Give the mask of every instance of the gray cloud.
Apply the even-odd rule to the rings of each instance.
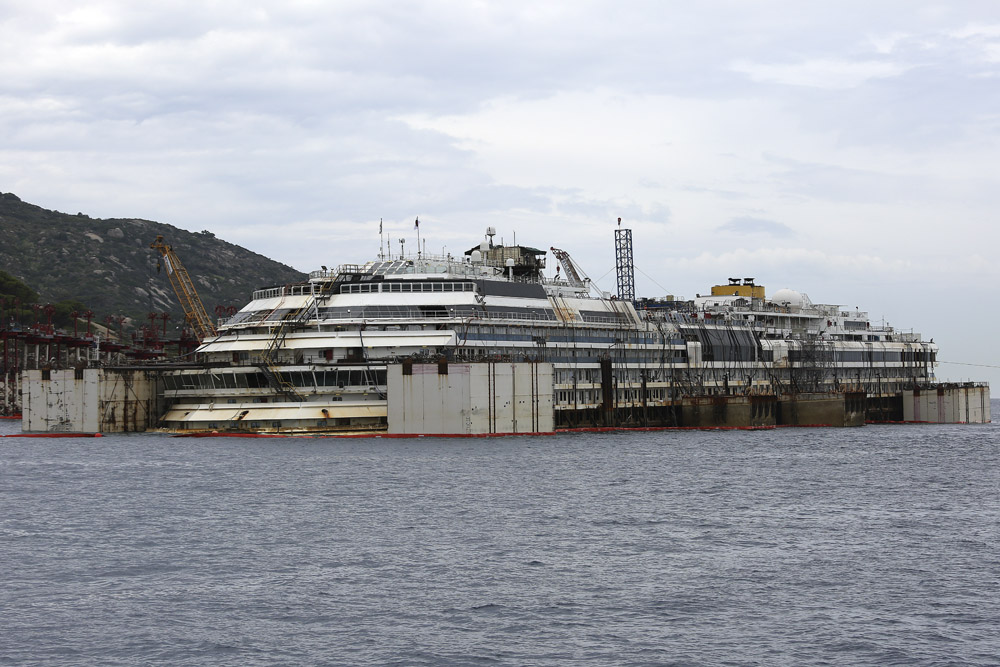
[[[442,1],[337,3],[145,3],[0,0],[0,189],[42,206],[97,216],[150,218],[216,234],[304,269],[365,259],[378,249],[377,220],[382,217],[394,236],[412,233],[412,217],[420,214],[430,246],[467,247],[488,223],[540,247],[563,243],[596,279],[615,264],[611,231],[618,215],[635,231],[636,261],[672,292],[694,295],[735,268],[836,301],[840,294],[822,294],[816,281],[866,272],[840,266],[816,271],[818,249],[847,258],[866,253],[877,231],[887,279],[904,274],[885,302],[895,308],[911,277],[897,268],[901,260],[937,273],[926,281],[961,312],[991,301],[995,270],[988,259],[954,271],[978,247],[996,246],[1000,189],[993,165],[1000,104],[1000,5],[991,1],[944,3],[921,0],[737,3],[728,0],[680,1],[459,3]],[[579,137],[523,148],[504,143],[524,129],[501,113],[470,139],[406,124],[403,117],[469,117],[499,101],[545,101],[563,95],[581,100],[622,98],[636,131],[593,160],[586,149],[613,130],[616,114],[590,117],[586,101],[554,118],[581,119]],[[776,249],[774,255],[698,258],[722,233]],[[986,329],[932,322],[945,350]],[[903,313],[918,320],[935,312],[914,297]],[[476,142],[494,131],[490,152]],[[620,176],[636,155],[642,166]],[[608,166],[607,155],[627,157]]]
[[[794,231],[785,224],[770,220],[751,217],[739,217],[717,227],[716,231],[721,232],[752,236],[768,236],[778,238],[790,238],[796,235]]]
[[[545,3],[535,12],[529,4],[470,6],[430,2],[407,4],[370,2],[359,5],[264,5],[255,11],[235,12],[201,2],[135,6],[91,4],[89,13],[68,2],[51,14],[16,12],[3,35],[20,56],[0,68],[6,88],[26,95],[59,92],[100,104],[101,113],[135,117],[186,111],[255,109],[284,113],[305,123],[312,117],[355,110],[462,112],[496,96],[544,97],[556,92],[603,85],[637,92],[722,97],[748,95],[760,87],[728,66],[736,59],[773,63],[775,56],[856,52],[860,47],[854,26],[864,25],[868,31],[910,29],[918,33],[929,28],[912,18],[912,4],[841,3],[834,7],[815,6],[798,15],[723,2],[707,3],[701,12],[648,1],[622,5]],[[919,55],[903,43],[896,58],[917,59]],[[975,55],[956,46],[955,59]]]
[[[811,261],[795,261],[796,251],[820,246],[850,257],[863,237],[845,235],[835,217],[860,229],[884,230],[886,265],[903,256],[923,267],[950,266],[970,245],[995,246],[999,190],[990,147],[998,140],[1000,6],[993,2],[934,3],[917,0],[740,3],[633,2],[365,3],[144,3],[0,0],[0,182],[3,190],[46,207],[104,217],[143,217],[216,234],[304,269],[367,258],[377,249],[377,219],[384,218],[395,234],[411,233],[415,214],[449,247],[478,239],[485,224],[518,231],[518,239],[544,246],[564,242],[596,278],[615,263],[610,229],[618,216],[635,229],[636,255],[658,272],[672,256],[698,257],[722,232],[789,245],[768,267],[784,284],[809,286]],[[505,140],[523,135],[520,121],[493,115],[494,144],[485,152],[480,135],[421,129],[398,119],[414,116],[468,118],[499,101],[546,101],[562,95],[585,101],[554,116],[553,133],[563,119],[582,119],[579,133],[565,141],[511,148]],[[732,262],[709,257],[695,283],[686,264],[657,281],[689,296],[729,273]],[[587,148],[615,130],[616,113],[592,117],[586,101],[618,99],[637,130],[595,157]],[[975,303],[993,298],[968,286],[992,284],[989,262],[948,292]],[[633,172],[618,174],[651,146]],[[743,269],[755,275],[760,260],[751,257]],[[955,219],[977,232],[957,233]],[[935,278],[945,291],[948,271]]]

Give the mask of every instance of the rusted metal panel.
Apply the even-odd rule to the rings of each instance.
[[[25,407],[23,430],[30,432],[99,432],[103,433],[144,431],[151,427],[155,416],[156,385],[153,379],[146,371],[135,369],[67,369],[69,370],[25,371]]]

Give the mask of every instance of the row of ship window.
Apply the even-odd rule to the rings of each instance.
[[[608,350],[582,349],[578,350],[561,348],[536,348],[532,349],[510,348],[476,348],[464,347],[457,352],[457,361],[476,361],[488,357],[500,357],[519,358],[529,356],[536,360],[552,363],[598,363],[607,356]],[[614,364],[646,364],[652,367],[662,364],[667,365],[683,362],[687,357],[686,351],[681,349],[665,349],[661,350],[634,350],[624,354],[613,349]]]
[[[351,369],[347,370],[290,371],[279,373],[282,380],[296,387],[304,388],[361,387],[386,384],[386,369]],[[165,390],[239,389],[269,388],[267,377],[262,373],[216,373],[169,375],[163,376]]]
[[[577,404],[592,405],[600,405],[603,401],[603,393],[599,390],[579,390],[575,392],[570,390],[558,390],[555,395],[555,401],[557,405]],[[642,402],[642,389],[617,389],[615,398],[615,402]],[[646,389],[646,401],[652,402],[671,399],[671,391],[664,389]]]
[[[420,292],[476,292],[476,283],[468,282],[408,282],[378,282],[345,284],[340,287],[340,293],[344,294],[367,293],[397,293]]]
[[[332,419],[317,420],[314,426],[321,427],[327,427],[331,425],[350,423],[350,419],[344,418],[334,418]],[[253,421],[249,422],[249,429],[258,429],[262,427],[262,423],[266,424],[275,429],[280,429],[283,425],[281,421],[259,422],[261,421]],[[233,422],[208,422],[206,426],[209,429],[227,428]]]
[[[390,318],[401,319],[454,318],[465,318],[499,320],[528,320],[556,322],[557,318],[553,310],[543,308],[496,306],[483,307],[466,304],[454,305],[428,304],[426,305],[371,305],[348,307],[325,307],[319,309],[319,319],[377,319]],[[623,315],[602,311],[580,311],[581,319],[585,322],[615,322],[624,319]],[[282,319],[277,312],[266,319],[270,320]]]
[[[767,362],[773,361],[773,352],[770,350],[762,350],[755,347],[715,346],[711,349],[703,349],[702,354],[702,360],[705,362],[754,362],[756,361]]]
[[[465,340],[488,341],[494,340],[515,341],[523,341],[527,342],[540,340],[546,343],[575,343],[580,345],[601,344],[613,344],[622,342],[622,336],[596,334],[588,335],[588,332],[578,332],[572,335],[544,333],[540,335],[531,332],[521,333],[502,332],[496,329],[472,329],[461,335]],[[666,345],[671,346],[684,345],[684,341],[680,339],[675,339],[663,341],[662,339],[642,336],[624,338],[625,344],[638,345],[642,344],[660,346]]]
[[[556,322],[557,318],[551,308],[476,306],[467,304],[448,306],[437,304],[423,305],[369,305],[349,307],[325,307],[318,310],[318,319],[410,319],[469,318],[499,320],[527,320]],[[231,325],[249,322],[274,322],[283,320],[294,309],[281,308],[277,309],[237,313],[226,322]],[[580,311],[583,322],[610,323],[624,320],[624,315],[603,311]],[[374,287],[376,284],[357,284],[344,287]]]
[[[208,422],[205,428],[212,429],[216,429],[220,428],[220,423],[222,428],[230,426],[232,422]],[[252,421],[248,423],[250,429],[256,429],[261,428],[261,422],[257,421]],[[282,422],[278,421],[266,422],[273,428],[278,429],[282,426]]]
[[[632,368],[628,369],[618,368],[613,369],[613,377],[616,384],[640,384],[644,381],[649,382],[665,382],[672,381],[670,369],[660,369],[652,367],[640,369]],[[555,380],[556,384],[600,384],[602,380],[602,374],[600,369],[560,369],[556,371]]]
[[[788,350],[789,362],[811,362],[818,363],[822,362],[845,363],[855,362],[878,363],[882,362],[927,363],[936,363],[936,352],[929,350],[906,351],[880,350]]]

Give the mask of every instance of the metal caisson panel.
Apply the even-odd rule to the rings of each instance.
[[[550,432],[554,429],[552,364],[544,363],[487,363],[413,364],[407,367],[397,365],[388,367],[388,429],[390,434],[454,434],[527,433]]]

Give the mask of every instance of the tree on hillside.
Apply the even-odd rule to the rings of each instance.
[[[9,322],[23,323],[30,322],[32,315],[31,305],[39,300],[38,294],[19,279],[4,271],[0,270],[0,310],[3,314],[3,322],[0,322],[0,327],[5,327]]]
[[[19,299],[25,304],[37,302],[40,296],[22,281],[8,273],[0,269],[0,296],[7,297],[7,302],[12,302],[15,298]]]
[[[40,299],[38,293],[19,279],[4,271],[0,270],[0,296],[4,318],[9,322],[11,318],[16,322],[25,324],[35,321],[36,315],[33,310],[33,305],[39,304]],[[75,312],[79,314],[87,311],[87,305],[75,299],[66,299],[53,304],[52,324],[58,328],[71,328],[73,324],[73,318],[71,314]]]

